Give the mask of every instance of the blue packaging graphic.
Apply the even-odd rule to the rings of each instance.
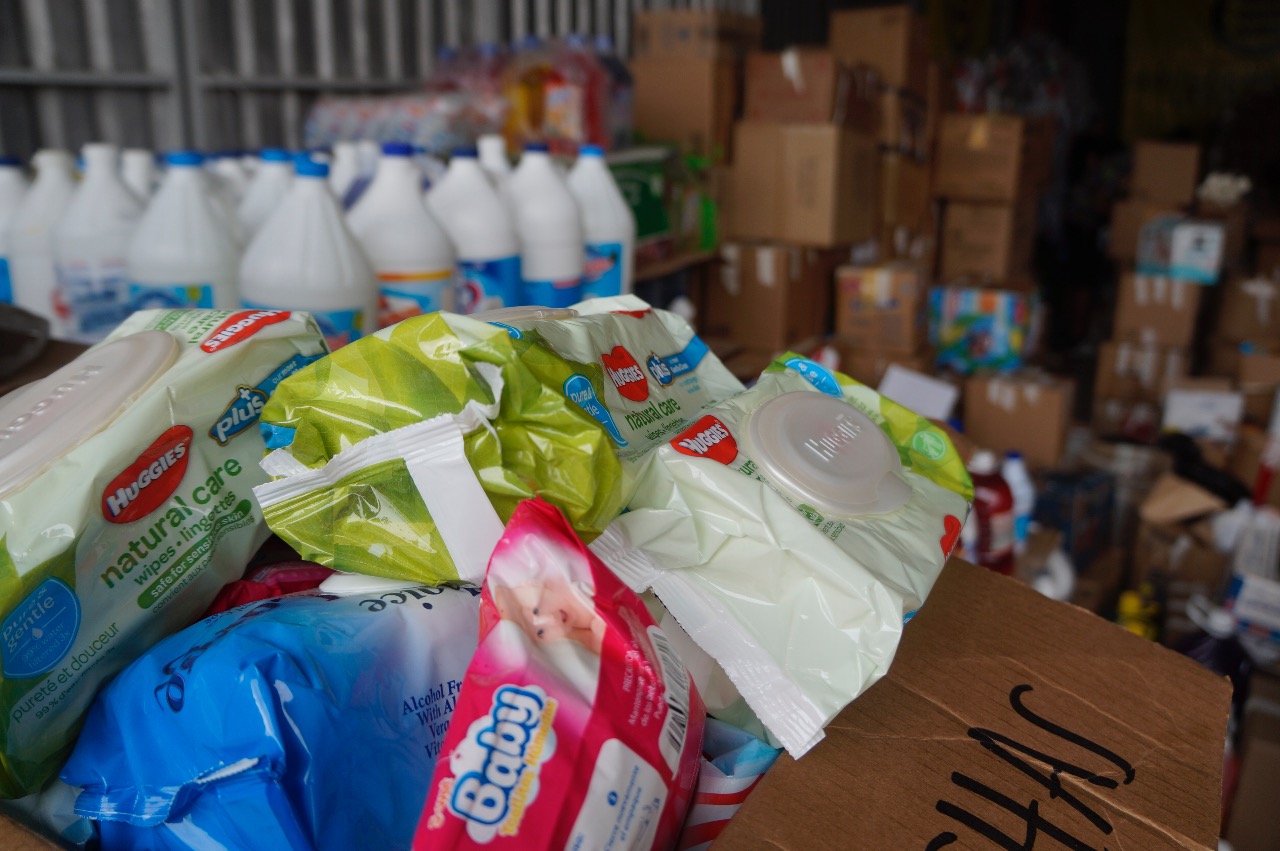
[[[482,261],[458,260],[458,289],[457,308],[459,313],[467,314],[519,304],[521,279],[520,270],[520,259],[517,255],[503,258]]]
[[[581,292],[581,299],[621,295],[622,290],[623,250],[621,243],[614,242],[586,243],[586,261]]]
[[[558,281],[544,280],[523,280],[521,287],[521,303],[529,305],[535,305],[553,308],[562,308],[569,307],[582,300],[582,282],[580,277]]]

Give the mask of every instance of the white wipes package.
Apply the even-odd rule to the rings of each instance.
[[[271,311],[174,310],[137,312],[102,343],[57,372],[0,400],[0,736],[0,797],[18,797],[36,790],[57,771],[99,686],[162,637],[194,620],[226,582],[237,578],[268,532],[250,491],[267,479],[257,465],[264,448],[256,423],[267,398],[280,381],[325,353],[324,342],[308,315]]]

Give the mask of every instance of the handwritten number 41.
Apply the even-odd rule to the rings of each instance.
[[[1114,790],[1119,784],[1115,778],[1094,773],[1085,768],[1037,750],[999,733],[983,728],[971,728],[967,734],[993,754],[1046,788],[1050,799],[1060,799],[1075,810],[1106,837],[1113,833],[1113,825],[1061,783],[1060,776],[1064,774],[1079,778],[1094,786]],[[954,784],[1003,808],[1026,823],[1026,832],[1020,841],[961,807],[946,800],[938,801],[935,809],[1008,851],[1033,851],[1041,834],[1074,851],[1096,851],[1095,847],[1051,822],[1039,813],[1039,802],[1034,800],[1025,805],[960,772],[954,772],[951,777]],[[1026,684],[1015,686],[1010,693],[1010,705],[1020,717],[1038,727],[1111,763],[1123,776],[1123,784],[1133,782],[1135,771],[1131,764],[1115,753],[1085,737],[1034,713],[1023,704],[1022,697],[1033,689]],[[938,835],[927,845],[927,851],[937,851],[957,841],[959,836],[949,831]],[[1021,757],[1018,753],[1052,767],[1048,775]]]

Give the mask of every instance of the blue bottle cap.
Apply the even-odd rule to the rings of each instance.
[[[596,157],[603,157],[604,153],[602,148],[597,145],[582,145],[579,150],[579,156]]]
[[[402,142],[386,142],[381,145],[381,153],[386,156],[405,157],[413,156],[413,145]]]
[[[19,157],[5,155],[0,157],[0,167],[20,167],[22,163]]]
[[[295,172],[297,176],[304,177],[328,178],[329,174],[329,166],[327,163],[315,160],[304,154],[298,156],[295,160]]]
[[[473,147],[460,147],[453,150],[452,156],[456,158],[464,158],[475,159],[478,155],[477,148]]]
[[[293,156],[287,149],[281,148],[263,148],[259,155],[260,159],[265,162],[287,162],[292,160]]]
[[[524,152],[546,153],[550,150],[546,143],[531,142],[524,145]]]
[[[198,167],[202,165],[205,159],[203,155],[197,151],[185,150],[166,152],[165,159],[166,165],[172,167]]]

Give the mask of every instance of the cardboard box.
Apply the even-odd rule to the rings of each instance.
[[[1200,150],[1198,145],[1139,141],[1134,145],[1134,163],[1130,186],[1130,195],[1145,200],[1177,206],[1185,206],[1192,203],[1199,178],[1199,166]]]
[[[1112,333],[1113,339],[1127,339],[1147,344],[1185,348],[1193,343],[1203,288],[1197,284],[1172,280],[1166,277],[1124,274],[1120,281]]]
[[[635,259],[637,265],[661,261],[670,257],[675,251],[675,238],[668,208],[668,197],[671,191],[669,173],[675,153],[671,148],[660,146],[640,146],[607,155],[611,173],[631,211],[636,223]]]
[[[722,10],[668,9],[670,10],[636,11],[632,18],[631,47],[633,59],[726,59],[739,62],[748,52],[759,48],[763,24],[761,17]]]
[[[1165,398],[1162,430],[1166,432],[1177,432],[1210,442],[1229,443],[1233,441],[1242,417],[1244,401],[1242,395],[1229,389],[1199,389],[1176,387],[1169,390]]]
[[[882,352],[909,353],[917,352],[927,341],[926,307],[928,295],[926,277],[917,266],[907,263],[895,263],[876,267],[842,267],[836,271],[835,317],[834,326],[836,334],[854,341],[860,346]]]
[[[1101,616],[1107,617],[1113,612],[1116,600],[1124,585],[1126,564],[1125,551],[1117,547],[1111,547],[1105,551],[1083,570],[1079,569],[1071,599],[1071,603]]]
[[[945,281],[970,275],[984,281],[1005,281],[1030,277],[1035,243],[1037,202],[1032,198],[1017,205],[977,203],[950,201],[944,209],[943,222],[941,276]]]
[[[1214,337],[1219,340],[1234,343],[1247,342],[1280,343],[1280,285],[1275,281],[1263,278],[1230,278],[1222,288]]]
[[[780,241],[818,247],[832,247],[870,239],[874,234],[874,220],[879,196],[877,155],[872,137],[828,125],[787,125],[740,121],[734,128],[734,161],[726,189],[724,232],[727,239]]]
[[[1080,609],[1048,600],[1019,583],[953,559],[944,569],[926,604],[906,628],[890,673],[835,718],[822,742],[797,762],[784,755],[766,775],[719,839],[725,848],[813,849],[822,848],[879,849],[1021,847],[1022,839],[1053,827],[1069,833],[1076,848],[1215,848],[1220,819],[1222,751],[1230,691],[1227,681],[1188,659],[1130,634]]]
[[[893,88],[882,88],[879,100],[879,118],[878,137],[882,150],[904,153],[917,160],[927,160],[931,155],[931,138],[928,134],[927,109],[924,99]]]
[[[1176,215],[1181,211],[1176,207],[1135,198],[1131,198],[1115,202],[1112,211],[1108,244],[1108,256],[1121,262],[1133,263],[1136,259],[1140,232],[1143,225],[1155,218],[1166,215]]]
[[[974,115],[949,113],[942,116],[937,143],[937,164],[934,189],[938,196],[962,200],[1012,203],[1026,196],[1037,196],[1049,178],[1051,163],[1052,127],[1046,120],[997,115]]]
[[[1162,413],[1158,402],[1118,397],[1095,395],[1092,402],[1091,426],[1099,435],[1107,437],[1120,437],[1144,443],[1154,440],[1159,433]]]
[[[883,152],[880,156],[880,177],[881,197],[879,215],[880,226],[887,228],[904,226],[913,231],[920,232],[925,230],[930,222],[932,205],[929,187],[929,169],[927,165],[901,153]]]
[[[1073,380],[1037,373],[994,376],[976,374],[965,383],[965,433],[979,445],[1002,452],[1016,450],[1021,452],[1029,465],[1036,467],[1051,467],[1060,461],[1064,449],[1074,401],[1075,386]]]
[[[1188,218],[1180,215],[1158,216],[1146,222],[1140,230],[1135,269],[1141,275],[1164,275],[1175,279],[1206,284],[1216,283],[1222,270],[1225,230],[1222,223]]]
[[[1262,455],[1267,443],[1267,435],[1265,429],[1259,426],[1243,425],[1239,431],[1228,462],[1227,471],[1252,490],[1260,467]],[[1280,508],[1280,475],[1273,478],[1270,486],[1264,497],[1266,504]]]
[[[1265,353],[1240,353],[1235,383],[1245,400],[1244,415],[1246,419],[1264,427],[1270,423],[1273,403],[1277,389],[1280,388],[1280,355]]]
[[[847,256],[847,249],[824,250],[785,245],[728,243],[723,246],[719,296],[727,306],[729,338],[754,352],[778,353],[796,341],[826,334],[831,322],[831,295],[834,270]]]
[[[830,19],[829,47],[840,60],[851,66],[865,64],[875,68],[889,87],[909,92],[923,98],[927,95],[929,54],[927,21],[906,5],[833,12]]]
[[[1280,242],[1260,242],[1257,246],[1257,252],[1254,267],[1254,271],[1257,276],[1274,280],[1277,278],[1277,271],[1280,267]]]
[[[780,53],[753,53],[748,56],[745,69],[744,120],[780,123],[831,123],[864,133],[876,133],[881,125],[878,76],[868,69],[854,70],[838,61],[830,51],[816,48],[791,48]]]
[[[1038,303],[1033,294],[997,289],[986,289],[949,286],[930,290],[929,327],[930,343],[938,349],[938,366],[967,374],[977,369],[1012,370],[1022,365],[1024,354],[1034,350],[1036,338]]]
[[[648,58],[633,60],[629,66],[634,78],[634,121],[637,134],[648,140],[674,143],[686,151],[719,160],[726,160],[730,154],[733,123],[739,101],[741,78],[738,64],[730,59],[694,58]],[[680,97],[671,96],[678,90]]]
[[[1190,361],[1189,351],[1180,348],[1138,343],[1129,341],[1110,341],[1100,344],[1094,388],[1095,396],[1160,403],[1169,387],[1189,373]]]
[[[1244,705],[1244,718],[1239,746],[1240,770],[1224,834],[1235,851],[1280,851],[1280,831],[1276,831],[1275,794],[1280,784],[1280,687],[1273,678],[1255,671],[1250,680],[1249,698]]]
[[[1244,271],[1246,259],[1246,245],[1249,232],[1250,207],[1246,200],[1229,206],[1221,206],[1207,201],[1197,201],[1195,208],[1195,217],[1202,220],[1209,220],[1219,223],[1223,228],[1222,267],[1228,271]]]
[[[880,351],[863,347],[856,341],[836,336],[831,342],[838,352],[840,359],[838,370],[861,383],[873,388],[878,386],[889,366],[895,364],[920,372],[929,373],[934,369],[935,351],[927,347],[911,353],[897,353]]]
[[[1111,524],[1115,485],[1113,476],[1105,471],[1095,470],[1056,470],[1045,474],[1035,506],[1035,519],[1042,527],[1059,531],[1063,536],[1063,548],[1078,571],[1087,570],[1111,545]]]

